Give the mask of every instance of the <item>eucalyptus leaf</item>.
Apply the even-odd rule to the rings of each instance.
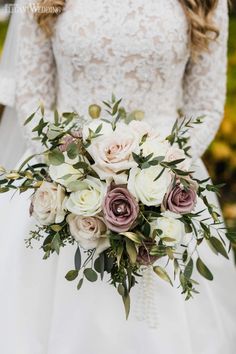
[[[78,245],[74,258],[75,268],[76,270],[80,270],[81,266],[81,253],[80,248]]]
[[[75,143],[71,143],[71,145],[70,143],[67,150],[67,154],[69,158],[73,160],[74,159],[78,156],[78,148],[76,144]]]
[[[88,281],[89,280],[91,282],[95,282],[97,280],[98,276],[96,272],[91,268],[87,268],[85,269],[84,270],[84,274]]]
[[[66,274],[65,278],[69,281],[72,281],[76,279],[78,275],[78,270],[71,270]]]
[[[65,162],[65,158],[63,154],[64,153],[62,153],[58,150],[54,150],[50,151],[48,155],[48,159],[50,164],[53,165],[57,166],[60,165]]]

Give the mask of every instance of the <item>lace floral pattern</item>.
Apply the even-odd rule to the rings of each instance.
[[[82,114],[87,114],[85,109],[91,101],[100,101],[108,98],[113,91],[117,97],[124,97],[124,103],[128,109],[143,109],[147,119],[167,133],[178,115],[177,111],[181,108],[187,116],[207,115],[205,124],[196,129],[192,137],[192,152],[195,158],[200,157],[215,135],[222,117],[225,97],[227,22],[227,0],[220,0],[215,17],[216,22],[221,31],[218,41],[212,43],[209,53],[203,53],[198,62],[193,62],[190,57],[188,37],[188,23],[180,3],[176,0],[122,0],[118,2],[114,0],[84,0],[76,1],[68,0],[63,13],[56,22],[54,36],[50,39],[46,39],[31,16],[26,16],[21,29],[21,43],[19,57],[17,83],[17,107],[21,119],[25,118],[42,100],[49,112],[56,103],[60,110],[75,110]]]

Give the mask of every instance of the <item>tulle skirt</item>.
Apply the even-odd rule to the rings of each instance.
[[[178,288],[173,289],[150,271],[131,293],[131,310],[130,317],[126,322],[122,301],[115,288],[106,281],[94,283],[86,282],[80,290],[76,290],[76,282],[67,282],[64,277],[68,270],[73,269],[73,258],[76,246],[65,247],[58,256],[54,255],[47,260],[42,260],[43,253],[36,242],[33,249],[26,249],[24,242],[34,225],[34,221],[28,215],[30,192],[20,196],[16,194],[12,200],[9,194],[0,195],[0,280],[1,287],[0,310],[0,353],[5,354],[90,354],[98,353],[109,354],[180,354],[234,354],[236,333],[236,274],[232,259],[228,261],[222,257],[214,255],[207,245],[200,246],[200,255],[214,274],[214,281],[210,282],[195,273],[193,278],[200,282],[199,293],[193,300],[186,301]],[[198,160],[196,164],[196,174],[200,179],[208,176],[202,161]],[[214,205],[218,202],[211,192],[210,200]]]

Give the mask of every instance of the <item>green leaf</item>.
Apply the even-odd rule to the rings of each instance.
[[[75,143],[71,143],[71,145],[70,143],[67,150],[67,154],[69,158],[73,160],[74,159],[78,156],[78,148],[76,144]]]
[[[119,294],[123,297],[124,295],[125,297],[125,289],[123,285],[121,284],[119,284],[117,289]]]
[[[115,260],[113,257],[109,256],[105,253],[104,256],[105,266],[105,270],[109,273],[110,273],[113,267]]]
[[[83,278],[81,278],[78,283],[77,288],[77,290],[80,290],[81,286],[82,288],[83,282]]]
[[[73,192],[75,192],[81,189],[81,182],[80,180],[76,180],[71,182],[68,184],[68,189]]]
[[[54,122],[56,126],[59,125],[59,114],[56,108],[54,111]]]
[[[56,251],[57,254],[59,254],[60,250],[60,246],[61,242],[60,235],[59,233],[56,233],[53,238],[51,244],[51,248]]]
[[[221,241],[215,237],[210,237],[210,239],[209,240],[212,245],[216,251],[226,258],[229,259],[228,255]]]
[[[0,193],[5,193],[9,191],[10,189],[6,187],[2,187],[1,189],[0,187]]]
[[[58,150],[52,150],[54,151],[50,151],[48,155],[49,162],[52,166],[53,165],[57,166],[62,164],[63,162],[64,164],[65,159],[64,155]]]
[[[173,286],[172,282],[168,274],[165,269],[159,266],[154,266],[153,269],[156,274],[162,279],[170,283],[171,286]]]
[[[144,224],[143,231],[144,236],[148,238],[150,236],[151,228],[150,223],[147,222]]]
[[[137,251],[135,245],[130,239],[126,239],[126,249],[130,259],[131,263],[134,264],[136,263],[137,255]]]
[[[29,123],[31,122],[35,115],[37,111],[32,114],[25,120],[24,125],[25,126]]]
[[[76,251],[74,259],[75,267],[76,270],[80,270],[81,266],[81,253],[79,245]]]
[[[130,311],[130,297],[129,295],[125,295],[122,297],[125,309],[126,316],[126,320],[128,319]]]
[[[76,279],[78,275],[79,271],[78,273],[78,270],[71,270],[66,274],[65,278],[69,281],[72,281]]]
[[[101,277],[101,281],[103,279],[105,267],[105,258],[104,253],[101,253],[97,259],[95,260],[94,265],[95,270],[99,273],[100,273]]]
[[[95,282],[97,280],[98,276],[96,272],[91,268],[87,268],[84,270],[84,274],[88,281],[89,280],[91,282]]]
[[[191,278],[193,270],[193,261],[191,257],[185,268],[184,272],[184,276],[189,279]]]
[[[213,276],[211,272],[199,257],[197,260],[196,266],[199,273],[204,277],[209,280],[213,280]]]
[[[133,232],[126,232],[119,234],[122,235],[128,238],[132,241],[133,241],[138,244],[140,244],[142,240],[142,237],[139,235]]]
[[[227,233],[226,231],[226,236],[231,242],[236,243],[236,231],[228,231]]]

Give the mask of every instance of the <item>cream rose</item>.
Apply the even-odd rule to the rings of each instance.
[[[169,211],[162,213],[162,217],[158,217],[152,224],[152,229],[158,229],[162,231],[162,233],[157,239],[160,237],[163,241],[163,243],[167,246],[175,246],[180,244],[183,240],[185,232],[184,231],[184,225],[179,219],[181,216]],[[168,239],[172,239],[173,240],[168,240]],[[167,238],[166,240],[163,239]]]
[[[188,171],[190,169],[191,163],[191,159],[186,156],[183,150],[179,148],[175,145],[172,145],[168,150],[166,154],[165,160],[168,162],[171,162],[177,160],[183,159],[185,160],[181,162],[176,166],[180,169],[184,171]]]
[[[108,238],[106,234],[107,229],[102,219],[98,217],[88,217],[80,216],[73,214],[68,214],[67,221],[69,225],[71,235],[85,250],[92,249],[96,248],[96,253],[99,254],[111,246]]]
[[[132,120],[129,124],[129,126],[138,136],[140,141],[142,138],[142,137],[146,135],[149,138],[157,138],[160,140],[164,140],[161,135],[157,130],[153,129],[153,127],[149,124],[147,122],[143,121]]]
[[[82,181],[78,183],[77,190],[76,192],[72,192],[69,197],[66,204],[67,209],[71,212],[77,215],[86,216],[93,216],[99,213],[102,209],[102,205],[104,197],[106,191],[106,187],[105,183],[102,183],[99,179],[89,176]]]
[[[64,188],[59,185],[55,185],[55,184],[44,181],[40,187],[34,194],[32,198],[31,209],[31,214],[43,225],[49,225],[54,223],[58,223],[62,222],[65,216],[65,207],[66,197]]]
[[[103,136],[103,139],[93,139],[91,144],[87,149],[90,154],[96,163],[92,166],[102,180],[109,180],[115,179],[115,177],[118,172],[131,169],[133,167],[137,166],[137,163],[133,159],[132,153],[134,152],[138,154],[140,150],[139,145],[139,141],[137,136],[133,130],[131,130],[129,126],[123,123],[117,123],[117,127],[115,131],[112,131],[109,135]]]
[[[154,166],[146,169],[141,170],[140,168],[135,168],[131,169],[128,181],[128,190],[135,196],[137,200],[141,201],[144,205],[149,206],[159,206],[162,202],[165,194],[171,182],[171,175],[166,169],[156,181],[155,178],[161,173],[162,169],[160,166]]]

